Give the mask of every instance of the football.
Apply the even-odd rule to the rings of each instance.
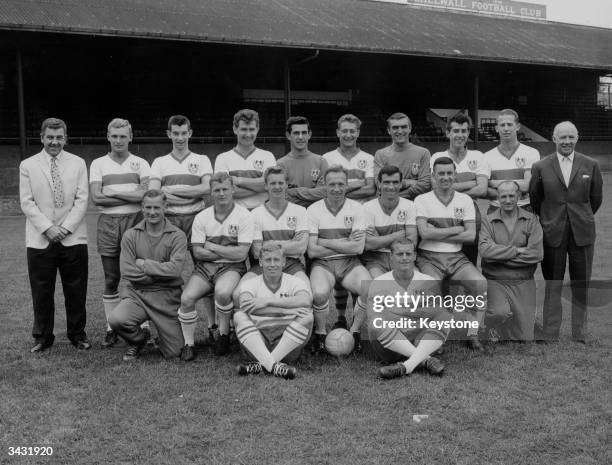
[[[338,328],[331,331],[327,336],[325,340],[325,347],[328,353],[337,357],[347,356],[353,351],[354,345],[354,340],[352,335],[347,329]]]

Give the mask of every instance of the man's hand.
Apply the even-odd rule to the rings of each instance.
[[[379,235],[375,227],[373,226],[367,226],[366,229],[366,234],[373,236],[379,236]]]
[[[402,189],[405,189],[417,185],[417,180],[405,178],[402,181]]]
[[[144,271],[144,266],[145,260],[143,259],[138,258],[135,262],[136,266],[140,268],[140,269]]]
[[[119,193],[115,190],[109,187],[103,187],[102,190],[102,194],[106,196],[107,197],[113,197]]]
[[[56,243],[61,241],[68,235],[63,231],[67,231],[66,229],[58,226],[52,226],[46,230],[44,234],[48,239],[52,243]]]
[[[298,317],[306,317],[312,314],[312,312],[310,309],[302,307],[294,309],[295,316]]]
[[[362,230],[354,230],[356,231],[352,231],[348,239],[352,241],[359,241],[365,237],[365,232]]]

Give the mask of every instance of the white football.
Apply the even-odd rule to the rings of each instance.
[[[325,340],[325,347],[328,353],[334,356],[340,357],[349,355],[353,351],[354,345],[354,339],[352,335],[347,329],[338,328],[331,331],[327,336]]]

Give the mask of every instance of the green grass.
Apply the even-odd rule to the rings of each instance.
[[[1,322],[0,389],[0,463],[123,464],[150,463],[201,464],[476,464],[612,464],[609,442],[612,421],[611,370],[612,303],[589,310],[590,344],[586,346],[570,342],[567,307],[561,343],[554,345],[499,345],[488,354],[480,357],[452,343],[443,357],[448,373],[441,379],[418,374],[403,379],[384,382],[376,379],[377,362],[364,357],[352,357],[337,363],[334,359],[302,357],[297,380],[287,381],[265,376],[239,378],[233,370],[240,354],[215,359],[203,346],[195,363],[166,362],[150,351],[135,363],[122,364],[123,345],[104,351],[99,348],[105,326],[100,295],[103,283],[101,265],[91,240],[87,331],[95,347],[90,352],[76,352],[66,339],[64,309],[59,291],[56,297],[56,342],[52,349],[37,357],[30,354],[32,310],[25,258],[23,218],[0,218],[1,245],[0,254]],[[595,278],[610,278],[612,202],[606,202],[597,217],[599,234],[594,265]],[[8,457],[8,447],[51,445],[55,449],[53,457]],[[605,199],[612,195],[612,175],[606,176]],[[412,422],[412,414],[427,414],[430,418],[419,424]],[[92,239],[95,226],[95,214],[87,217]],[[198,323],[198,338],[204,339],[203,322]]]

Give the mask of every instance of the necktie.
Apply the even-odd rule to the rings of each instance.
[[[569,157],[563,157],[561,166],[564,179],[566,186],[569,186],[569,180],[571,172],[572,167],[572,163]]]
[[[64,204],[64,195],[62,181],[59,172],[56,159],[55,157],[51,157],[51,174],[53,186],[55,207],[61,208]]]

